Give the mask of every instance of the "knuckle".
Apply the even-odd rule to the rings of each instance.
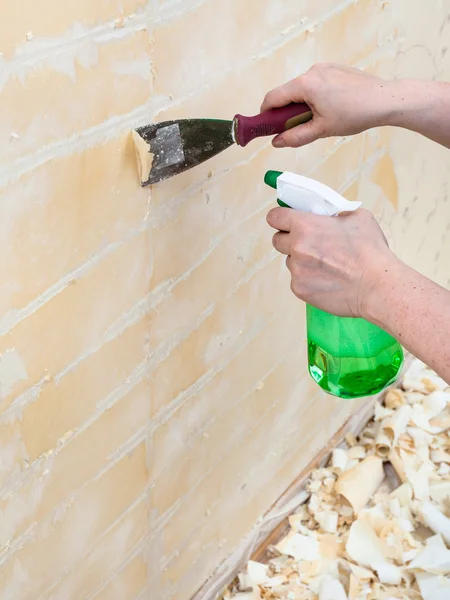
[[[270,90],[272,91],[267,92],[264,98],[264,103],[266,104],[270,104],[270,102],[273,96],[274,92],[274,90]]]
[[[302,238],[298,237],[294,237],[293,242],[291,246],[291,255],[295,256],[296,260],[301,260],[301,258],[304,253],[304,244]]]
[[[376,218],[375,217],[371,212],[364,208],[360,208],[356,211],[355,212],[355,216],[359,216],[362,219],[364,219],[369,222],[377,222]]]
[[[322,234],[324,225],[323,220],[324,217],[322,215],[318,215],[311,213],[306,213],[302,219],[301,228],[302,226],[302,235],[299,240],[300,241],[305,240],[305,238],[309,238],[316,235],[317,233],[320,235]]]
[[[296,277],[292,277],[291,282],[290,288],[293,294],[301,299],[302,295],[302,287]]]
[[[280,251],[281,243],[281,236],[284,234],[281,232],[277,232],[273,235],[272,240],[272,244],[274,248],[278,251]]]
[[[295,129],[294,129],[284,135],[284,138],[288,146],[292,148],[297,148],[303,145],[303,139],[302,132]]]
[[[270,224],[272,224],[274,222],[275,216],[274,211],[277,209],[273,208],[268,212],[268,213],[266,217],[266,221]]]
[[[323,138],[328,136],[328,129],[325,122],[321,119],[316,119],[315,131],[318,138]]]
[[[303,252],[301,246],[298,244],[294,244],[291,248],[291,255],[294,257],[296,261],[300,261],[302,258]]]

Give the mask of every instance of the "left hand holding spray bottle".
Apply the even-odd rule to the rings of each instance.
[[[363,209],[350,213],[345,213],[336,218],[328,218],[321,215],[306,213],[280,207],[272,209],[267,216],[267,223],[277,231],[273,237],[273,244],[276,250],[287,256],[286,264],[291,274],[291,289],[298,298],[329,313],[340,316],[368,318],[365,309],[368,297],[379,284],[386,272],[398,260],[390,250],[383,232],[370,212]]]

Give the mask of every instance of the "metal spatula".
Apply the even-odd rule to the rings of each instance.
[[[187,119],[157,123],[140,127],[133,131],[133,136],[138,162],[141,185],[145,186],[162,181],[196,166],[213,157],[235,143],[244,147],[252,140],[261,137],[275,135],[312,119],[311,107],[303,103],[293,104],[285,107],[273,109],[252,117],[236,115],[232,121],[211,119]]]

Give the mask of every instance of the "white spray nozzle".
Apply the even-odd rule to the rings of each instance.
[[[331,216],[337,215],[342,212],[356,211],[361,205],[361,202],[349,201],[332,189],[325,185],[312,179],[296,174],[288,172],[284,172],[277,179],[277,194],[279,199],[284,203],[293,209],[320,215]]]

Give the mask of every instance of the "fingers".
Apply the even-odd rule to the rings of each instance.
[[[291,228],[292,220],[294,213],[293,209],[287,208],[283,208],[275,208],[270,211],[267,216],[267,223],[273,228],[279,231],[284,232],[290,232]]]
[[[272,242],[275,249],[282,254],[289,256],[291,254],[290,243],[290,234],[283,232],[278,232],[274,234]]]
[[[323,136],[323,130],[317,117],[314,117],[311,121],[284,132],[273,139],[273,146],[277,148],[282,148],[286,147],[297,148],[309,144]]]
[[[267,93],[261,106],[261,112],[274,108],[286,106],[292,102],[304,102],[303,93],[302,77],[297,77],[299,78],[290,81],[274,89]]]

